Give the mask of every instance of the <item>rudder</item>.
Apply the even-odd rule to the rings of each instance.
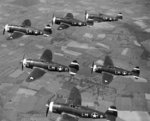
[[[133,75],[139,77],[140,74],[140,70],[138,66],[136,66],[136,67],[132,69],[132,71]]]
[[[123,17],[122,13],[118,13],[117,16],[118,19],[123,19]]]
[[[114,106],[110,106],[105,113],[106,115],[106,119],[109,121],[116,121],[116,119],[118,116],[118,112],[116,107]]]
[[[52,29],[50,25],[49,24],[44,27],[44,32],[47,34],[52,34]]]
[[[76,75],[76,74],[79,70],[79,64],[76,59],[75,61],[74,59],[74,62],[73,60],[69,66],[70,70],[69,71],[70,75],[74,75],[72,76]]]

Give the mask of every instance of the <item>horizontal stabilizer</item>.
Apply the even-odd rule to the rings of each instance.
[[[118,112],[116,107],[114,106],[110,106],[105,113],[106,115],[106,119],[109,121],[116,121],[116,119],[118,116]]]
[[[117,16],[118,19],[123,19],[123,17],[122,13],[118,13]]]
[[[94,25],[94,20],[93,19],[89,19],[87,20],[86,21],[87,25],[92,26]]]
[[[79,63],[76,61],[78,60],[74,60],[74,62],[73,60],[69,66],[70,69],[69,72],[71,75],[76,75],[76,74],[79,70]]]
[[[45,26],[44,29],[45,34],[52,34],[52,28],[49,24]]]
[[[140,73],[140,68],[138,66],[132,69],[132,71],[133,75],[139,77]]]

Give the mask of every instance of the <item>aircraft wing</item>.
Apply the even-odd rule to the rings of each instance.
[[[42,77],[46,72],[43,70],[39,68],[34,68],[33,70],[28,77],[27,76],[26,82],[31,82],[36,80]]]
[[[111,60],[110,56],[105,56],[104,62],[104,66],[112,66],[113,68],[114,65],[112,59]]]
[[[63,23],[61,23],[59,27],[58,26],[57,30],[61,30],[69,28],[70,25]]]
[[[67,18],[72,19],[74,18],[74,17],[72,13],[67,13],[65,17],[63,17],[69,19]]]
[[[25,34],[24,33],[17,31],[13,32],[7,39],[8,40],[16,39],[21,37]]]
[[[102,83],[106,85],[111,83],[113,79],[113,75],[105,72],[103,72],[102,79]]]
[[[56,121],[78,121],[78,118],[74,116],[72,116],[66,113],[62,113],[62,115],[58,117]]]
[[[47,49],[46,49],[41,56],[40,59],[46,61],[47,62],[51,62],[53,57],[52,52],[51,50]]]
[[[25,19],[22,23],[22,25],[20,26],[25,27],[31,27],[31,23],[30,19]]]
[[[75,87],[73,87],[70,92],[67,102],[67,104],[72,104],[76,106],[79,105],[81,105],[81,95],[79,90]]]

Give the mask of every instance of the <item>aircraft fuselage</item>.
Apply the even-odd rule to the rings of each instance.
[[[105,72],[110,73],[114,75],[127,76],[133,75],[135,74],[131,71],[126,70],[121,68],[108,66],[104,66],[98,65],[96,69],[95,68],[95,72],[100,73]]]
[[[25,34],[28,35],[42,35],[45,33],[41,30],[40,30],[30,27],[25,27],[14,25],[8,25],[7,30],[7,32],[12,33],[16,31],[16,32],[20,32]]]
[[[77,106],[65,104],[56,104],[52,102],[50,104],[50,110],[49,108],[50,112],[51,112],[60,114],[65,113],[69,115],[69,114],[77,117],[86,118],[99,119],[103,119],[107,117],[107,116],[106,114],[93,109],[91,109],[87,107],[81,106]]]
[[[36,67],[44,69],[50,71],[54,71],[65,72],[69,72],[69,68],[67,66],[52,62],[51,63],[40,60],[38,60],[26,59],[23,63],[25,67],[33,69],[31,68]]]
[[[72,18],[74,19],[66,18],[56,18],[55,23],[55,24],[59,24],[58,25],[62,23],[63,23],[73,26],[86,26],[87,24],[88,23]]]
[[[88,17],[88,19],[92,19],[97,22],[105,22],[118,21],[119,20],[117,16],[115,17],[108,16],[101,14],[90,14]]]

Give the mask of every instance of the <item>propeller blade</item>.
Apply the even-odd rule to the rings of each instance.
[[[86,9],[85,11],[85,21],[89,20],[88,19],[88,14]]]
[[[3,36],[5,33],[5,27],[3,30]]]
[[[93,72],[94,64],[94,60],[91,67],[91,75]]]
[[[85,9],[85,20],[86,22],[86,17],[87,11]]]
[[[46,118],[48,115],[49,109],[49,105],[51,102],[51,100],[55,97],[55,93],[50,99],[49,98],[46,104],[47,109],[46,110]]]
[[[49,109],[49,105],[46,110],[46,118],[48,115]]]
[[[21,66],[21,69],[23,72],[24,68],[23,63]]]
[[[25,58],[25,54],[24,54],[22,59],[20,63],[21,63],[21,69],[23,72],[24,68],[23,62]]]
[[[52,26],[54,23],[54,18],[55,16],[53,12],[52,19]]]

